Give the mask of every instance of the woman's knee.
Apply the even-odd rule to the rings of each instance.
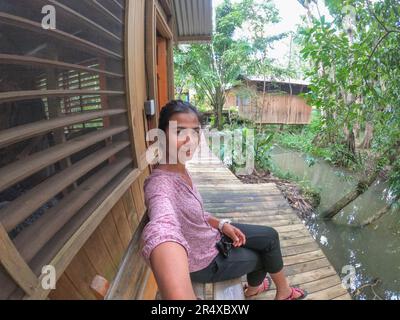
[[[269,238],[271,238],[271,239],[279,241],[279,235],[278,231],[274,228],[272,227],[266,226],[267,230],[266,232]]]
[[[277,230],[271,227],[266,227],[267,229],[266,233],[267,235],[268,241],[268,245],[267,247],[269,251],[280,247],[279,234]]]

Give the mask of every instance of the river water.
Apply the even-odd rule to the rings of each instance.
[[[385,205],[388,186],[385,182],[377,181],[370,189],[346,207],[331,221],[326,222],[318,219],[310,219],[307,225],[312,234],[338,273],[342,278],[350,274],[351,270],[355,270],[354,282],[349,282],[351,291],[365,284],[370,283],[376,279],[381,281],[372,289],[368,286],[361,290],[359,295],[354,295],[355,299],[387,299],[400,300],[400,210],[393,210],[374,224],[364,228],[355,227],[368,218]],[[309,181],[314,188],[320,191],[321,202],[316,211],[320,212],[334,203],[354,187],[358,179],[348,171],[329,165],[326,161],[319,159],[310,167],[308,157],[302,153],[275,147],[272,151],[272,161],[276,167],[285,172],[289,172],[304,180]],[[353,266],[353,269],[345,266]]]

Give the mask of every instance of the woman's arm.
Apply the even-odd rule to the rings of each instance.
[[[187,254],[183,246],[175,242],[170,241],[164,242],[157,246],[152,252],[150,258],[152,269],[154,273],[162,298],[166,300],[195,300],[197,299],[194,293],[190,278]]]
[[[209,223],[213,228],[218,229],[218,227],[220,220],[210,215],[208,215],[208,221]]]

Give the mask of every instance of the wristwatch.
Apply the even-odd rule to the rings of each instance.
[[[230,219],[221,219],[218,226],[219,231],[222,233],[222,229],[225,223],[229,223],[230,225],[231,221]]]

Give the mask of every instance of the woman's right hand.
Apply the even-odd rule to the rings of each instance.
[[[229,237],[233,242],[233,246],[235,247],[239,247],[245,244],[246,242],[246,238],[242,231],[238,228],[228,223],[225,223],[222,228],[222,233]]]

